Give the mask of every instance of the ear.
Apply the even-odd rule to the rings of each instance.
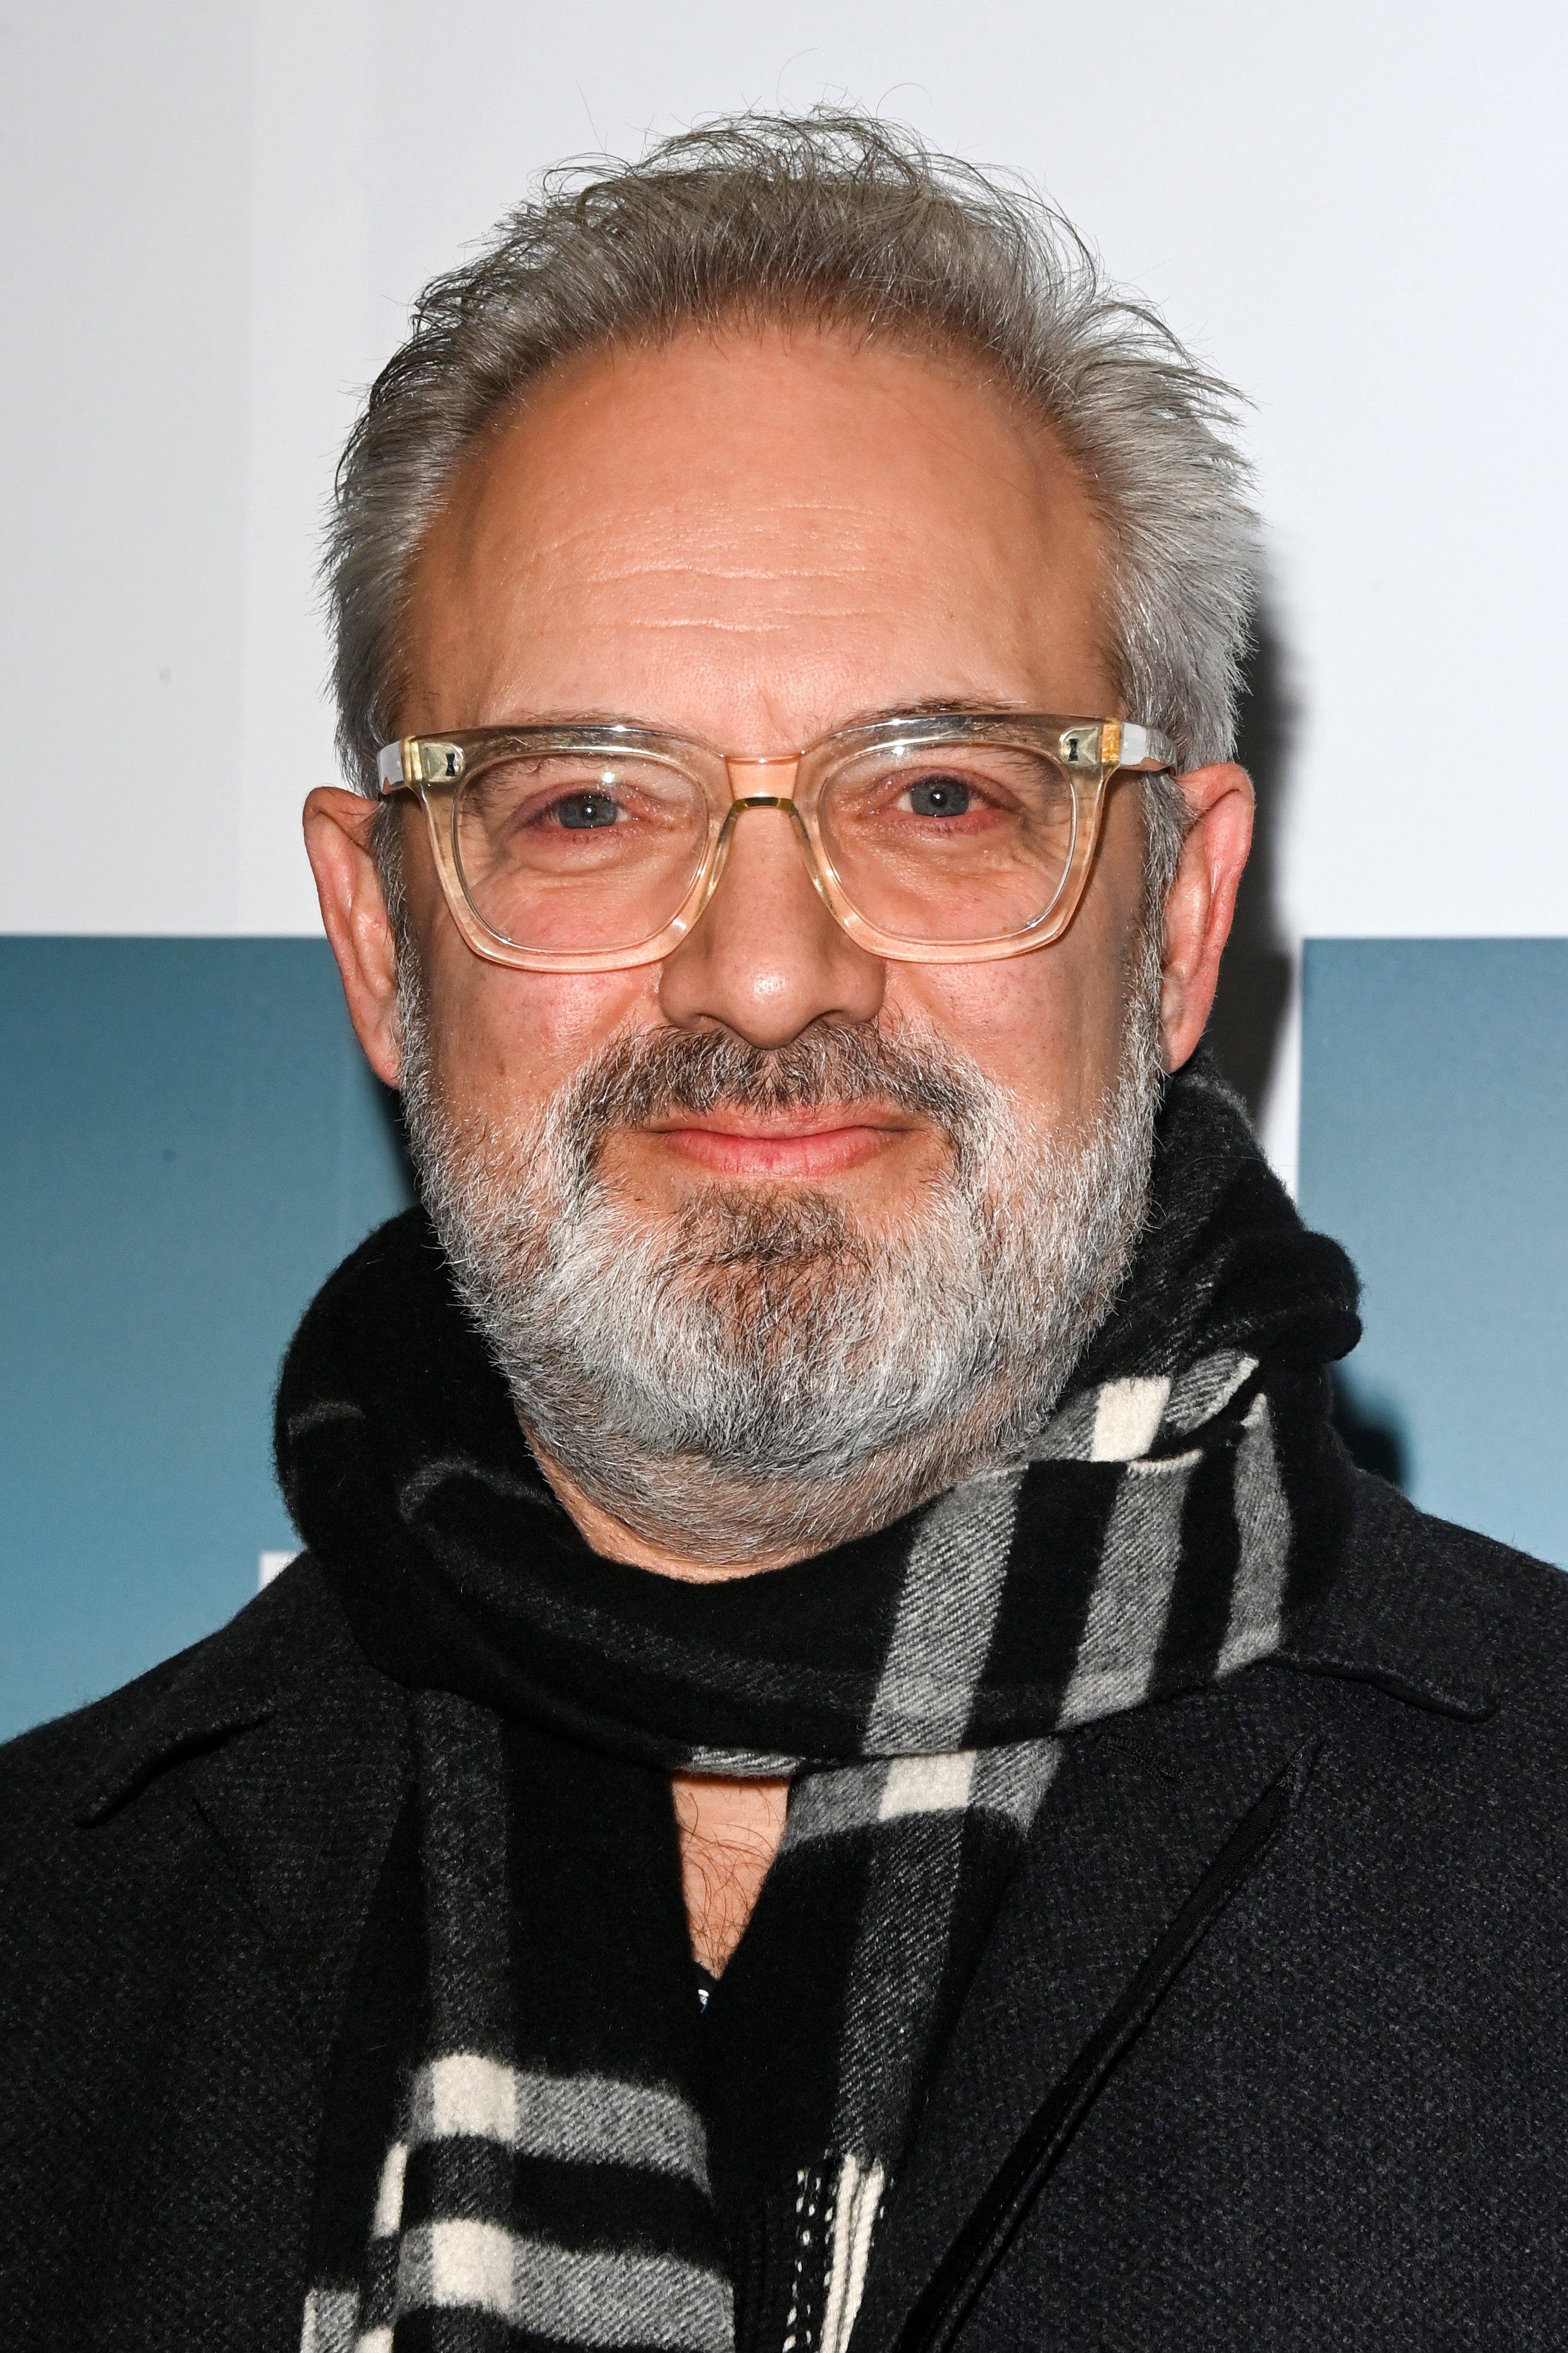
[[[1232,762],[1194,770],[1178,780],[1193,816],[1166,902],[1160,1017],[1166,1067],[1173,1071],[1187,1060],[1201,1039],[1215,993],[1222,953],[1231,930],[1238,885],[1250,849],[1254,813],[1254,792],[1247,773]]]
[[[315,880],[323,923],[338,966],[354,1032],[375,1074],[388,1086],[397,1086],[400,1073],[396,1016],[396,944],[370,848],[379,805],[343,788],[318,787],[306,799],[303,818],[306,849]]]

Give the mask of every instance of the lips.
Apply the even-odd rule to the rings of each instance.
[[[881,1153],[912,1132],[915,1123],[888,1109],[854,1115],[839,1105],[807,1113],[707,1113],[683,1121],[674,1118],[650,1124],[643,1132],[674,1155],[717,1173],[764,1176],[820,1176],[852,1167]]]

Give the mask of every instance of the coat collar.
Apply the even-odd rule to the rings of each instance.
[[[1354,1520],[1342,1572],[1300,1639],[1276,1656],[1282,1666],[1367,1683],[1413,1705],[1464,1721],[1481,1722],[1498,1703],[1500,1677],[1469,1576],[1467,1554],[1486,1541],[1444,1526],[1445,1544],[1432,1541],[1439,1527],[1395,1490],[1370,1474],[1356,1473]]]
[[[153,1790],[193,1806],[221,1846],[258,1916],[279,1980],[291,1996],[306,2052],[320,2077],[326,2067],[350,1969],[375,1881],[413,1773],[407,1696],[364,1661],[315,1565],[306,1555],[224,1630],[122,1694],[126,1720],[77,1797],[78,1830],[90,1835]]]
[[[309,1556],[298,1561],[216,1633],[162,1664],[104,1703],[116,1721],[110,1738],[94,1753],[90,1769],[75,1796],[74,1817],[80,1827],[100,1826],[174,1765],[216,1748],[232,1734],[262,1725],[321,1675],[351,1666],[355,1654],[341,1613]]]

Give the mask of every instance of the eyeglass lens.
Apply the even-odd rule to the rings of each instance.
[[[825,854],[845,900],[872,926],[900,938],[935,944],[994,939],[1026,931],[1052,906],[1069,868],[1077,828],[1074,793],[1064,768],[1035,748],[968,741],[879,745],[838,761],[817,780],[802,779]],[[477,916],[498,939],[524,949],[582,953],[629,949],[658,934],[681,908],[701,872],[718,808],[701,780],[670,759],[615,748],[558,751],[491,762],[465,776],[453,810],[454,845],[463,886]]]

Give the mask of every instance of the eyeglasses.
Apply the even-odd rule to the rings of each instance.
[[[699,919],[719,882],[739,819],[752,810],[778,810],[791,820],[816,891],[847,935],[879,958],[924,964],[993,961],[1025,954],[1060,938],[1078,911],[1093,861],[1110,780],[1121,769],[1173,769],[1173,746],[1154,729],[1117,720],[949,713],[885,721],[833,733],[795,753],[766,757],[731,755],[700,742],[628,724],[541,724],[405,737],[378,754],[379,797],[412,794],[422,803],[446,899],[465,941],[480,957],[521,969],[584,973],[640,965],[667,956]]]

